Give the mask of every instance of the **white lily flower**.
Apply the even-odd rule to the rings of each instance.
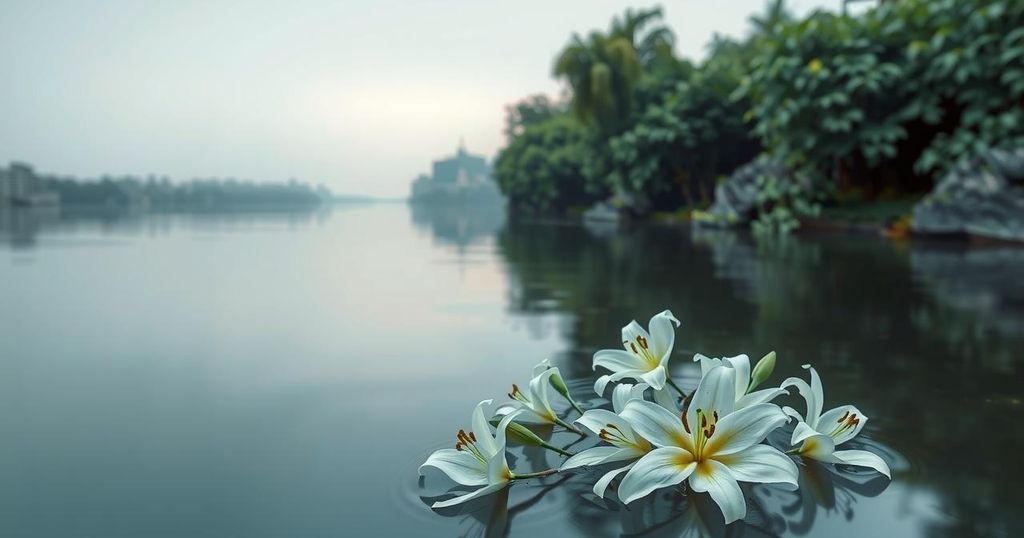
[[[887,463],[880,456],[865,450],[836,450],[837,446],[855,437],[866,424],[868,417],[853,405],[843,405],[822,413],[824,397],[822,383],[815,369],[809,365],[802,366],[810,371],[811,384],[799,378],[787,378],[780,387],[795,386],[806,401],[807,409],[806,418],[790,407],[783,408],[783,412],[799,420],[793,434],[791,443],[794,447],[799,446],[798,452],[801,456],[829,463],[837,463],[872,468],[890,478],[891,473]]]
[[[440,449],[431,454],[418,470],[421,476],[425,467],[435,467],[459,484],[470,486],[485,486],[470,493],[443,501],[435,502],[432,508],[442,508],[462,503],[497,491],[507,486],[514,476],[508,466],[505,453],[506,429],[517,413],[512,413],[504,417],[497,427],[495,437],[491,436],[489,427],[484,415],[482,406],[491,404],[492,400],[484,400],[476,406],[471,416],[471,431],[458,430],[456,448]]]
[[[548,370],[554,370],[548,379],[551,386],[569,402],[573,409],[582,415],[583,411],[578,404],[573,398],[558,368],[551,365],[549,359],[544,359],[533,368],[533,376],[536,377]]]
[[[702,378],[712,369],[717,366],[724,366],[732,368],[736,371],[735,379],[736,409],[740,409],[762,403],[766,403],[783,394],[787,394],[786,390],[780,387],[748,392],[752,388],[750,359],[745,353],[734,357],[718,358],[711,358],[697,352],[693,360],[700,363]]]
[[[597,446],[580,452],[566,460],[560,468],[560,471],[586,466],[590,466],[622,461],[629,461],[639,459],[654,448],[649,442],[634,431],[627,421],[619,415],[623,410],[628,402],[634,399],[643,399],[644,393],[649,386],[645,384],[620,384],[615,387],[612,397],[613,410],[599,409],[588,410],[576,421],[596,434],[611,446]],[[605,474],[595,483],[593,490],[596,496],[603,498],[608,486],[614,478],[633,467],[633,462],[628,465],[612,470]]]
[[[743,518],[746,513],[746,503],[738,481],[760,483],[797,483],[797,468],[791,459],[775,448],[760,443],[773,430],[786,422],[787,417],[778,406],[766,403],[756,404],[736,411],[736,369],[721,366],[711,369],[702,379],[687,410],[680,416],[654,403],[638,400],[629,401],[621,414],[637,433],[658,447],[641,458],[624,477],[619,488],[619,499],[627,503],[647,495],[657,489],[677,485],[687,480],[694,491],[708,493],[721,509],[727,524]]]
[[[551,405],[548,392],[551,377],[559,372],[557,368],[542,369],[538,366],[535,370],[536,374],[529,383],[529,395],[523,392],[516,384],[512,384],[512,390],[507,394],[514,401],[504,404],[495,411],[496,415],[503,416],[518,410],[522,410],[516,421],[527,424],[554,424],[565,425]]]
[[[595,390],[600,396],[609,382],[628,378],[643,382],[658,390],[663,389],[668,378],[667,365],[672,352],[675,336],[675,329],[680,323],[668,309],[650,318],[649,324],[650,334],[634,320],[622,329],[622,339],[624,350],[606,349],[597,351],[593,358],[593,368],[602,367],[612,371],[610,375],[602,375],[595,384]]]

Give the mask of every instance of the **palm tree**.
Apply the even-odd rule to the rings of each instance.
[[[645,27],[661,21],[663,17],[663,10],[659,7],[646,10],[635,11],[631,9],[627,9],[621,18],[617,16],[613,19],[609,34],[626,38],[633,46],[642,65],[648,67],[666,53],[671,54],[675,41],[675,36],[669,28],[660,24],[638,37]]]
[[[627,125],[631,114],[633,91],[644,67],[657,60],[660,55],[670,54],[674,37],[669,29],[660,25],[645,31],[650,25],[663,17],[660,8],[649,10],[627,10],[623,16],[615,18],[608,33],[594,32],[585,38],[576,33],[556,59],[553,71],[554,76],[566,78],[572,91],[571,109],[579,119],[597,128],[602,134],[609,135],[618,132]]]
[[[764,13],[760,15],[752,15],[747,19],[752,28],[754,35],[774,35],[776,27],[780,24],[788,22],[793,20],[793,16],[785,5],[785,0],[769,0],[766,4],[766,8]]]

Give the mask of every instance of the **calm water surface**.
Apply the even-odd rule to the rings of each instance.
[[[617,231],[554,223],[511,222],[490,209],[434,211],[397,205],[342,206],[320,213],[119,216],[0,213],[0,537],[449,536],[693,536],[719,533],[716,508],[700,497],[688,501],[667,490],[627,509],[591,496],[592,477],[579,475],[527,481],[485,501],[438,515],[427,507],[453,485],[438,473],[418,479],[416,468],[433,449],[451,445],[476,401],[504,397],[512,382],[524,384],[534,363],[546,357],[562,368],[582,401],[596,406],[589,359],[596,349],[617,346],[621,325],[670,307],[682,323],[673,360],[674,376],[695,383],[692,355],[780,354],[775,383],[812,361],[826,382],[826,407],[853,402],[872,418],[861,441],[890,461],[895,478],[815,466],[803,469],[799,493],[763,486],[748,489],[749,518],[729,531],[737,536],[1020,536],[1024,529],[1022,383],[1024,352],[1024,249],[892,243],[872,238],[811,237],[760,243],[743,234],[649,226]],[[540,470],[559,463],[554,454],[514,448],[515,468]],[[569,444],[576,438],[557,432],[554,441]]]

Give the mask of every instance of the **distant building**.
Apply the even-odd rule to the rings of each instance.
[[[55,206],[60,204],[59,195],[55,192],[45,188],[43,182],[34,172],[31,166],[22,163],[12,162],[7,169],[0,168],[0,206]]]
[[[473,197],[501,197],[492,179],[490,167],[483,156],[473,155],[466,150],[464,144],[461,143],[455,155],[432,163],[432,175],[419,175],[412,185],[412,200],[420,200]]]

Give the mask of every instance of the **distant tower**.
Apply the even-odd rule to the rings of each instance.
[[[461,155],[467,153],[466,149],[465,144],[464,136],[460,136],[460,140],[458,149],[458,153]]]

